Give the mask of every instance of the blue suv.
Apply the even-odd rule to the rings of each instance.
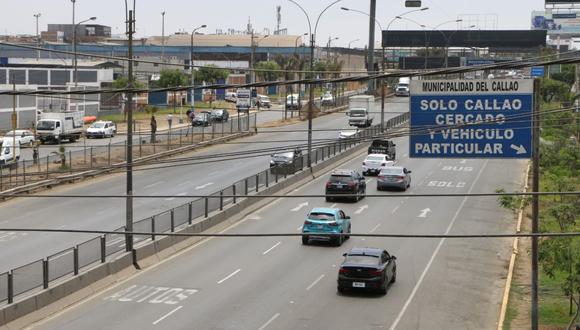
[[[314,208],[309,212],[302,228],[302,245],[308,245],[311,239],[313,240],[328,241],[338,246],[342,245],[343,241],[349,238],[349,235],[339,236],[327,235],[330,234],[351,234],[351,225],[350,216],[346,216],[344,212],[340,209],[332,208]]]

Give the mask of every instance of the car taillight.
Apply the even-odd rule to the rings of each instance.
[[[373,270],[369,272],[370,274],[371,275],[376,276],[380,276],[382,275],[382,271],[380,270]]]
[[[346,274],[348,273],[347,269],[346,269],[342,267],[339,269],[339,273],[342,274]]]
[[[366,162],[363,162],[362,165],[365,166],[366,166]]]
[[[379,174],[378,179],[381,180],[385,179],[385,176],[381,175],[380,176]]]
[[[304,226],[310,225],[313,223],[307,220],[304,222]]]
[[[347,183],[349,187],[355,187],[356,183],[355,185],[355,182],[351,181]]]
[[[339,226],[337,222],[329,222],[328,225],[332,227],[336,227]]]
[[[405,178],[405,176],[400,176],[398,177],[400,180],[404,180]]]
[[[331,182],[327,182],[326,184],[326,188],[330,188],[332,186]]]

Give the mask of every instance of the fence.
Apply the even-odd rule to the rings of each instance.
[[[52,282],[68,276],[73,276],[97,263],[105,263],[109,257],[125,250],[125,237],[123,233],[126,228],[122,227],[115,230],[116,234],[106,234],[89,240],[44,258],[0,274],[0,303],[12,303],[16,296],[42,289],[47,289]],[[295,174],[274,174],[268,169],[240,180],[206,197],[194,200],[140,221],[134,222],[132,231],[139,232],[150,232],[152,235],[134,235],[134,242],[135,246],[156,240],[156,234],[161,234],[165,232],[173,232],[181,226],[193,224],[194,220],[201,218],[207,218],[213,212],[221,210],[228,205],[237,203],[246,195],[254,194],[268,187],[283,181]],[[362,143],[367,139],[380,134],[380,125],[376,125],[362,131],[359,139],[349,139],[332,142],[312,150],[311,155],[312,165],[320,162],[333,157]],[[406,122],[410,116],[406,113],[390,119],[386,123],[386,130],[390,129]],[[305,154],[295,162],[297,174],[306,167],[308,154]]]
[[[126,159],[126,140],[118,142],[95,145],[87,145],[85,137],[83,145],[64,146],[65,152],[56,151],[48,152],[52,149],[59,149],[48,145],[41,146],[48,151],[36,160],[22,160],[9,166],[0,167],[0,192],[6,190],[60,176],[65,174],[109,167]],[[233,116],[226,122],[215,122],[206,127],[183,127],[156,134],[155,140],[151,142],[151,134],[135,131],[133,142],[133,156],[141,158],[162,151],[176,149],[187,145],[191,145],[208,140],[255,129],[257,116],[254,112],[248,116]],[[99,141],[107,141],[106,138]]]

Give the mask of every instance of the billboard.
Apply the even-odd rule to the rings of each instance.
[[[580,34],[580,11],[555,12],[547,11],[532,11],[531,28],[534,30],[547,30],[549,35],[568,34]]]
[[[573,1],[569,0],[547,0],[545,1],[546,5],[563,4],[575,4],[580,3],[580,0]]]

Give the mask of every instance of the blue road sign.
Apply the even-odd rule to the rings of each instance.
[[[533,79],[513,79],[501,80],[489,79],[487,80],[423,80],[411,81],[410,114],[411,112],[410,157],[423,158],[531,158],[533,94]]]
[[[534,77],[543,77],[545,73],[544,67],[542,66],[536,66],[531,68],[531,76]]]

